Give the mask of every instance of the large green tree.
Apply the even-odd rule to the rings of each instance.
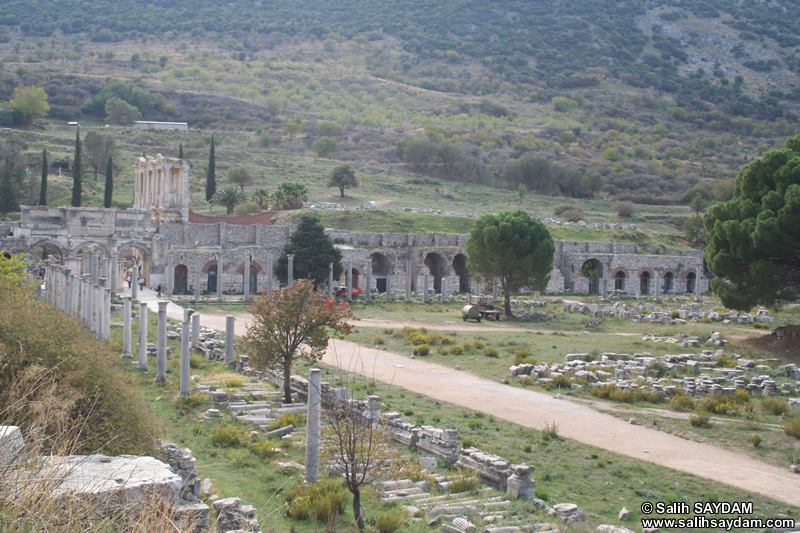
[[[116,142],[112,135],[103,132],[93,131],[87,133],[83,142],[84,158],[85,163],[93,170],[95,183],[97,181],[99,172],[106,164],[109,158],[114,156],[116,149]]]
[[[758,305],[774,305],[780,302],[795,299],[800,291],[800,165],[800,135],[786,141],[785,148],[771,151],[744,167],[737,177],[733,199],[710,208],[704,219],[708,242],[704,253],[708,268],[717,276],[710,283],[726,307],[746,310]]]
[[[206,201],[211,202],[216,193],[216,184],[215,161],[215,140],[213,134],[211,138],[209,160],[206,181]]]
[[[226,214],[233,214],[235,206],[242,203],[247,200],[247,196],[243,193],[236,189],[236,187],[225,187],[217,192],[211,200],[212,203],[225,206],[226,208]]]
[[[329,175],[327,183],[327,187],[336,187],[339,189],[341,198],[345,198],[345,188],[352,188],[358,186],[358,180],[357,180],[354,168],[348,164],[341,164],[334,168]]]
[[[42,118],[47,115],[50,108],[48,101],[48,96],[43,88],[34,86],[22,86],[15,88],[13,97],[9,102],[9,107],[20,120],[23,124],[30,124],[34,120]]]
[[[254,179],[252,172],[247,166],[239,166],[228,169],[226,175],[227,181],[239,187],[243,194],[245,186],[248,186],[253,183]]]
[[[482,216],[475,224],[465,245],[465,249],[468,255],[468,267],[473,274],[488,281],[497,278],[503,290],[504,298],[504,309],[506,316],[511,316],[510,298],[511,292],[526,286],[533,290],[544,290],[548,283],[553,266],[553,260],[555,248],[553,239],[543,223],[520,210],[511,212],[503,212],[497,215],[490,214]]]
[[[73,181],[71,203],[72,207],[80,207],[82,199],[82,187],[81,160],[82,156],[81,151],[81,145],[80,134],[79,130],[76,134],[75,149],[75,157],[73,165],[73,171],[72,173]]]
[[[327,283],[330,262],[334,264],[334,279],[338,279],[343,269],[341,262],[342,256],[329,237],[324,233],[324,229],[318,216],[312,213],[308,213],[303,215],[274,266],[274,273],[277,278],[285,283],[288,279],[288,261],[287,254],[294,254],[293,273],[293,279],[307,278],[314,280],[315,285]]]

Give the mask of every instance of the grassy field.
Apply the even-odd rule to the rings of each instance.
[[[440,402],[387,385],[366,381],[356,381],[353,387],[354,395],[375,394],[381,397],[381,411],[401,411],[407,420],[417,423],[458,429],[463,445],[472,445],[514,461],[536,466],[537,496],[552,504],[568,501],[576,503],[586,512],[590,524],[617,523],[616,515],[623,505],[633,510],[628,524],[636,524],[641,517],[638,503],[645,501],[754,501],[756,517],[800,516],[800,508],[774,502],[692,476],[634,460],[558,437],[549,439],[542,431],[524,428],[449,404]],[[140,375],[132,364],[119,364],[134,379],[160,418],[162,438],[191,449],[198,460],[199,476],[213,479],[212,493],[220,497],[240,496],[244,503],[256,506],[262,529],[268,533],[291,531],[309,533],[323,526],[310,520],[291,520],[285,516],[284,495],[302,483],[302,474],[277,468],[277,461],[303,462],[302,433],[276,457],[261,459],[242,445],[216,446],[211,441],[217,427],[228,422],[200,420],[200,414],[213,405],[193,394],[188,401],[176,401],[178,384],[178,358],[174,355],[168,361],[168,380],[166,384],[154,383],[152,373]],[[193,382],[242,389],[247,381],[227,371],[223,366],[206,362],[200,356],[192,355]],[[383,509],[372,492],[368,490],[363,501],[365,515],[372,532],[376,517]],[[516,502],[515,509],[522,515],[548,522],[550,518],[523,502]],[[352,528],[352,512],[349,505],[337,524],[341,531]],[[333,382],[342,377],[328,368],[323,368],[323,380]],[[306,375],[311,364],[301,363],[296,369],[297,374]],[[120,329],[114,328],[113,341],[121,350]],[[429,531],[421,526],[408,526],[401,531]],[[155,330],[155,314],[150,314],[151,341]],[[715,424],[709,432],[723,432],[723,424]],[[179,352],[177,342],[170,341],[174,354]],[[765,433],[764,449],[771,445],[768,437]],[[561,528],[565,531],[585,531],[580,528]],[[245,434],[249,427],[238,426]],[[446,466],[442,465],[439,472],[446,472]]]

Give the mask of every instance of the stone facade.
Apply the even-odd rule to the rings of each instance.
[[[126,273],[136,261],[147,286],[161,286],[168,297],[175,293],[194,294],[197,299],[203,292],[221,297],[222,292],[244,293],[246,275],[250,295],[279,286],[271,270],[294,228],[236,221],[189,222],[189,165],[181,159],[158,156],[137,159],[134,208],[125,210],[60,207],[56,209],[24,206],[20,223],[3,223],[0,248],[32,253],[36,265],[49,256],[79,275],[90,269],[107,280],[112,293],[125,282]],[[467,267],[467,257],[464,246],[469,235],[362,233],[328,229],[328,235],[342,252],[344,269],[352,268],[352,285],[369,294],[391,292],[408,294],[424,292],[426,280],[428,293],[444,292],[445,299],[456,292],[492,292],[491,286],[478,287]],[[613,291],[638,296],[705,292],[710,275],[703,269],[702,252],[645,250],[634,244],[556,241],[554,267],[546,292],[555,294],[564,292],[609,294]],[[87,264],[84,251],[93,243],[100,256]],[[338,284],[345,284],[345,272]]]

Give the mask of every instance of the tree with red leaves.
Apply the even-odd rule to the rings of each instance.
[[[290,379],[293,363],[298,359],[304,358],[313,363],[319,361],[327,347],[331,332],[343,336],[352,333],[352,325],[346,321],[355,317],[346,302],[337,303],[335,299],[326,297],[323,291],[314,289],[313,281],[302,279],[281,290],[265,291],[248,310],[254,318],[244,338],[245,345],[250,352],[251,365],[255,368],[264,369],[272,365],[281,365],[283,370],[285,403],[291,403]]]

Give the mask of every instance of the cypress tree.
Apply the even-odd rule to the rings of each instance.
[[[45,206],[47,205],[47,181],[48,173],[47,156],[46,149],[43,149],[42,156],[42,167],[41,176],[40,195],[38,205]]]
[[[209,203],[216,192],[215,162],[215,143],[214,136],[212,135],[207,175],[206,192],[206,199]]]
[[[73,182],[71,204],[74,207],[80,207],[81,205],[82,188],[81,183],[82,176],[81,175],[81,145],[79,131],[76,133],[75,150],[75,158],[73,166]]]
[[[179,148],[178,158],[183,159],[183,147],[182,143],[180,143]]]
[[[109,156],[107,164],[105,185],[104,196],[104,208],[111,208],[113,189],[113,164],[112,157]]]

